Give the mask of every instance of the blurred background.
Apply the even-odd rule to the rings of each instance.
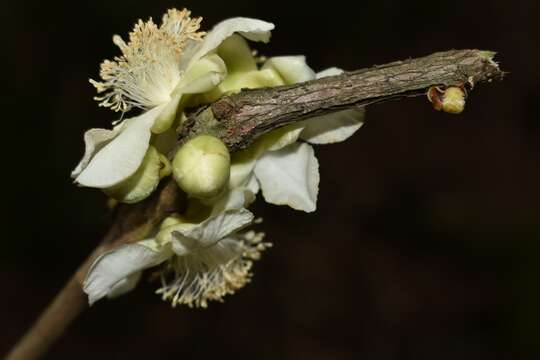
[[[204,18],[205,29],[230,16],[251,16],[276,23],[271,44],[254,46],[266,55],[305,54],[316,71],[334,65],[350,70],[454,48],[479,48],[499,51],[497,59],[510,74],[502,83],[478,86],[470,97],[464,114],[457,116],[435,112],[424,97],[369,107],[367,125],[345,143],[316,148],[322,175],[317,213],[307,214],[258,202],[254,212],[265,219],[264,228],[274,245],[256,265],[254,281],[223,304],[213,303],[207,310],[173,309],[153,293],[155,285],[144,279],[136,291],[114,301],[102,301],[81,316],[45,359],[213,359],[217,356],[238,359],[537,359],[540,355],[540,168],[540,124],[538,120],[539,42],[536,36],[540,6],[537,1],[366,1],[350,2],[335,0],[322,6],[315,2],[273,1],[108,1],[75,2],[20,0],[4,3],[0,14],[3,38],[1,62],[2,154],[2,241],[0,255],[0,351],[2,355],[21,336],[106,231],[105,198],[99,191],[74,187],[68,175],[83,154],[83,131],[91,127],[108,127],[116,114],[97,106],[88,77],[98,78],[98,63],[119,53],[110,40],[113,33],[127,35],[137,18],[159,18],[169,7],[187,7]]]

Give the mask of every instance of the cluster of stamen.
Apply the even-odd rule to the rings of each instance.
[[[171,301],[173,308],[179,304],[185,304],[191,307],[199,307],[206,308],[209,300],[221,301],[225,295],[232,294],[250,281],[252,275],[251,270],[254,261],[259,259],[262,251],[270,247],[270,243],[263,242],[264,234],[251,231],[241,234],[237,234],[232,237],[226,238],[210,247],[197,249],[184,256],[175,256],[166,264],[161,276],[162,287],[156,293],[161,294],[163,300]]]
[[[162,17],[162,23],[159,27],[150,19],[146,22],[139,20],[130,34],[128,44],[120,36],[115,35],[112,40],[121,50],[123,56],[115,57],[113,61],[105,60],[100,67],[100,76],[103,81],[90,80],[100,95],[94,98],[100,102],[100,106],[108,107],[115,111],[125,112],[134,107],[147,109],[169,101],[171,93],[174,89],[182,76],[182,71],[180,65],[183,50],[194,42],[201,41],[205,33],[199,31],[201,18],[190,18],[190,11],[171,9]]]

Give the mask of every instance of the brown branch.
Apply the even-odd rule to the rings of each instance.
[[[190,114],[179,140],[179,144],[199,134],[210,134],[221,138],[232,152],[246,147],[259,136],[276,128],[315,116],[357,106],[362,106],[407,97],[424,95],[431,86],[465,86],[471,89],[477,83],[502,78],[504,74],[491,59],[493,53],[476,50],[454,50],[432,54],[426,57],[397,62],[294,85],[243,91],[235,95],[225,97]],[[182,196],[171,178],[163,184],[150,198],[138,204],[120,206],[116,213],[115,220],[103,240],[76,272],[32,327],[7,356],[8,360],[30,360],[39,358],[86,306],[86,297],[82,291],[81,285],[90,266],[97,256],[117,246],[142,240],[172,212],[179,211],[182,205]]]
[[[431,86],[464,86],[471,88],[478,83],[502,78],[504,74],[491,59],[495,53],[477,50],[453,50],[433,54],[426,57],[395,62],[385,65],[349,72],[339,75],[287,86],[242,91],[238,94],[224,97],[190,115],[183,132],[181,141],[186,141],[190,138],[202,133],[214,135],[222,139],[232,151],[244,148],[260,135],[279,127],[311,117],[357,106],[361,106],[393,100],[405,97],[424,96]]]

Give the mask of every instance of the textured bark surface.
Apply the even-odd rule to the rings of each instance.
[[[234,95],[224,97],[192,114],[188,118],[181,138],[181,142],[199,134],[210,134],[221,138],[232,151],[244,148],[259,136],[273,129],[314,116],[325,114],[356,106],[361,106],[408,97],[425,95],[428,89],[433,86],[463,86],[471,90],[477,83],[503,78],[503,73],[491,59],[494,53],[477,50],[454,50],[432,54],[426,57],[395,62],[293,85],[242,91]]]
[[[179,145],[198,134],[209,134],[221,138],[232,152],[244,148],[260,135],[277,128],[315,116],[357,106],[362,106],[412,96],[424,96],[431,86],[463,86],[471,90],[478,83],[502,78],[504,74],[491,59],[494,53],[476,50],[453,50],[433,54],[427,57],[405,60],[294,85],[243,91],[235,95],[227,96],[190,114],[179,140]],[[39,358],[86,306],[86,297],[81,288],[82,283],[91,264],[96,257],[117,246],[142,240],[172,212],[181,210],[184,202],[173,178],[163,182],[151,197],[135,205],[121,205],[116,209],[114,219],[107,234],[32,327],[7,356],[8,360],[29,360]]]

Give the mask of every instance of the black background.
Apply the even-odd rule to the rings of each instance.
[[[232,358],[241,359],[536,359],[540,354],[540,218],[539,190],[540,126],[538,122],[539,44],[537,36],[540,8],[536,1],[333,1],[325,3],[282,1],[120,1],[62,2],[21,0],[1,4],[1,177],[2,231],[0,251],[0,353],[4,353],[18,339],[98,241],[106,229],[104,197],[98,190],[76,188],[68,175],[83,153],[82,131],[90,127],[107,127],[116,114],[96,106],[88,77],[97,78],[98,63],[117,54],[110,35],[117,33],[125,36],[138,18],[159,18],[168,7],[187,7],[204,18],[205,29],[230,16],[251,16],[276,23],[271,44],[254,46],[267,55],[305,54],[316,71],[334,65],[350,70],[453,48],[479,48],[499,51],[497,59],[510,73],[503,82],[480,86],[471,94],[465,112],[458,117],[433,111],[424,97],[368,107],[368,123],[348,142],[316,148],[322,178],[317,213],[307,214],[258,202],[254,211],[265,218],[266,237],[276,245],[256,264],[254,282],[222,304],[213,303],[208,310],[172,309],[152,293],[156,285],[143,280],[135,292],[113,301],[103,301],[84,313],[50,352],[46,359],[196,359]]]

